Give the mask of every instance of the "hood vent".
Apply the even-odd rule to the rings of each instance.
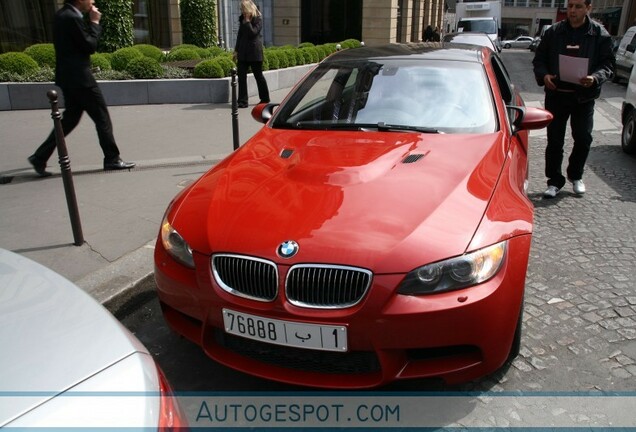
[[[402,162],[403,163],[407,164],[416,162],[425,156],[424,155],[424,154],[411,154],[404,158]]]
[[[292,154],[295,152],[291,149],[283,149],[280,155],[282,159],[287,159],[292,156]]]

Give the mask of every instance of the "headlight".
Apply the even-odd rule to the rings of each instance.
[[[191,248],[179,233],[168,223],[167,215],[165,216],[161,226],[161,238],[163,246],[169,254],[176,260],[182,264],[189,267],[194,268],[194,262]]]
[[[398,293],[407,295],[430,294],[459,289],[485,282],[494,276],[499,270],[504,262],[507,246],[507,240],[494,245],[454,258],[420,267],[408,273],[398,289]]]

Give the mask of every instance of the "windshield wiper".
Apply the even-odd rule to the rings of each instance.
[[[337,123],[327,122],[305,121],[300,121],[296,123],[296,127],[300,128],[317,129],[327,130],[331,129],[346,130],[376,129],[379,131],[409,131],[425,133],[440,133],[438,129],[428,127],[407,125],[399,125],[387,124],[383,122],[375,123]]]
[[[403,125],[399,125],[387,124],[383,122],[379,122],[377,125],[377,129],[380,131],[412,131],[426,133],[440,133],[438,129],[427,127],[419,126]]]

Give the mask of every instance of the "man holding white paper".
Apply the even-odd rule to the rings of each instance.
[[[574,141],[572,152],[569,157],[566,173],[567,179],[572,182],[575,194],[582,195],[586,190],[582,177],[585,164],[592,142],[593,117],[595,100],[600,96],[601,86],[604,82],[612,78],[614,71],[614,56],[612,50],[611,36],[602,25],[590,19],[589,14],[592,8],[591,0],[567,0],[567,19],[556,23],[546,30],[536,51],[533,62],[534,72],[538,85],[545,86],[545,108],[553,114],[553,120],[547,128],[547,145],[545,153],[545,173],[548,187],[544,194],[544,198],[553,198],[565,187],[566,179],[562,173],[563,151],[567,122],[570,118],[572,136]]]

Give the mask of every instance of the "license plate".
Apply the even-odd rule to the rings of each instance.
[[[310,349],[343,352],[347,352],[347,328],[342,326],[333,326],[302,323],[266,318],[227,309],[222,309],[225,332],[232,334],[268,343]]]

